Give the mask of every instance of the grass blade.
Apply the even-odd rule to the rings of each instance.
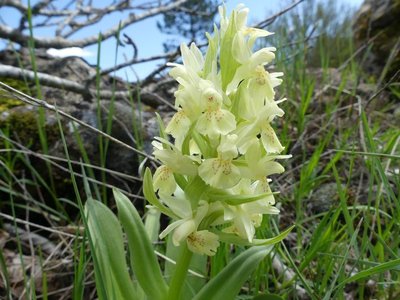
[[[336,288],[336,289],[340,289],[341,288],[345,285],[351,282],[365,278],[369,278],[373,275],[377,274],[394,269],[398,269],[400,266],[400,259],[397,259],[387,262],[381,264],[362,271],[361,271],[354,275],[346,279],[339,284]]]

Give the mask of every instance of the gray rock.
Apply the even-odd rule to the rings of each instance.
[[[121,141],[133,147],[138,147],[134,133],[134,126],[137,125],[143,140],[143,149],[151,155],[152,149],[151,142],[154,136],[158,135],[158,126],[154,108],[141,104],[140,111],[137,104],[132,105],[130,99],[118,99],[113,102],[113,119],[110,134]],[[95,98],[87,97],[60,89],[42,86],[41,90],[42,98],[50,104],[56,104],[59,109],[95,128],[106,131],[109,113],[111,109],[111,99],[98,102]],[[38,109],[30,105],[22,104],[0,112],[0,128],[4,129],[8,125],[12,134],[12,138],[18,139],[23,146],[28,146],[34,152],[40,153],[41,149],[36,122],[38,118]],[[96,69],[79,57],[61,58],[50,57],[44,53],[38,52],[35,57],[38,71],[83,84],[91,88],[96,88],[95,82],[88,79],[96,73]],[[100,161],[99,140],[99,135],[95,132],[66,118],[62,117],[62,124],[66,141],[71,159],[77,161],[82,160],[84,156],[81,150],[85,150],[87,156],[92,164],[99,165]],[[135,152],[111,141],[107,148],[106,168],[122,173],[133,175],[137,174],[139,158]],[[60,158],[65,158],[65,151],[59,134],[56,113],[46,110],[45,130],[49,132],[48,154]],[[149,82],[145,89],[151,91],[149,97],[162,98],[166,104],[171,102],[175,84],[168,80],[157,82]],[[25,49],[18,53],[5,50],[0,53],[0,63],[15,66],[19,66],[18,60],[20,60],[25,69],[31,69],[30,54]],[[116,78],[106,75],[101,78],[100,89],[112,89],[114,79],[117,91],[126,90],[128,83]],[[54,178],[62,180],[70,177],[62,169],[53,168]],[[157,112],[164,118],[171,109],[164,103],[157,108]],[[39,170],[44,170],[43,161],[34,166]],[[82,145],[75,138],[79,134]],[[101,119],[98,118],[98,109],[101,113]],[[30,88],[34,87],[34,83],[30,83]]]
[[[353,27],[354,31],[356,44],[359,46],[366,43],[373,37],[371,52],[364,66],[367,71],[380,77],[380,75],[387,62],[389,57],[393,54],[393,60],[389,68],[388,77],[399,69],[400,65],[400,44],[398,43],[400,35],[400,0],[365,0],[357,14]]]
[[[316,190],[312,194],[307,205],[307,210],[312,214],[316,214],[326,212],[333,206],[339,203],[338,188],[336,182],[328,183],[322,185]],[[346,188],[343,184],[341,188]]]

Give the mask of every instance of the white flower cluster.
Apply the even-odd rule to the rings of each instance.
[[[214,255],[219,245],[219,241],[231,236],[239,237],[249,243],[253,241],[256,227],[260,226],[263,214],[278,214],[273,194],[269,186],[269,175],[283,172],[284,168],[274,160],[291,157],[287,155],[279,155],[283,148],[270,123],[277,116],[281,117],[284,113],[278,106],[279,101],[274,100],[274,88],[281,83],[281,73],[268,73],[264,67],[274,59],[274,48],[264,48],[253,53],[254,44],[257,38],[269,36],[271,32],[246,26],[248,11],[243,5],[239,5],[228,18],[224,7],[220,7],[221,23],[220,30],[215,26],[213,36],[207,35],[209,46],[204,57],[195,44],[181,46],[183,65],[174,64],[170,73],[179,83],[179,88],[175,94],[177,111],[164,131],[174,137],[174,145],[164,138],[156,138],[154,144],[154,156],[163,163],[156,171],[153,177],[153,187],[161,204],[170,211],[174,221],[160,234],[161,239],[172,232],[173,244],[178,245],[185,239],[190,250],[197,253]]]

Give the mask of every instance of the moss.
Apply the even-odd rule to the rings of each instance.
[[[7,92],[3,91],[0,90],[0,113],[1,113],[14,107],[25,105],[24,103],[17,99],[10,96]],[[0,81],[10,86],[15,89],[24,93],[30,95],[31,93],[29,88],[24,81],[16,79],[0,77]]]
[[[41,147],[38,130],[38,113],[36,110],[30,111],[25,110],[23,111],[12,111],[10,115],[0,120],[0,129],[4,132],[8,132],[11,139],[19,141],[23,145],[30,148],[31,150],[40,151]],[[47,139],[47,144],[49,145],[53,144],[60,139],[58,124],[54,123],[55,124],[47,124],[45,128]],[[2,142],[0,139],[0,147],[3,147]]]
[[[15,99],[9,98],[6,97],[8,96],[0,91],[0,113],[10,109],[11,108],[19,106],[24,104],[20,101]]]
[[[0,81],[12,87],[13,88],[18,90],[29,95],[31,95],[31,91],[29,85],[27,85],[27,83],[22,80],[5,77],[0,77]]]

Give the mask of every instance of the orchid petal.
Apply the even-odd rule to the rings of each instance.
[[[219,236],[207,230],[204,230],[200,231],[196,231],[190,234],[187,239],[187,243],[189,250],[190,250],[195,253],[202,254],[200,255],[205,254],[209,256],[214,256],[219,246]]]
[[[160,192],[167,194],[172,194],[175,190],[177,185],[176,184],[173,174],[172,169],[164,165],[158,168],[154,174],[153,181],[154,190],[156,191],[160,190]]]
[[[240,173],[239,168],[232,164],[232,160],[225,160],[218,158],[212,159],[207,159],[200,165],[199,170],[199,176],[208,184],[214,187],[223,189],[232,187],[238,183],[241,177]]]

